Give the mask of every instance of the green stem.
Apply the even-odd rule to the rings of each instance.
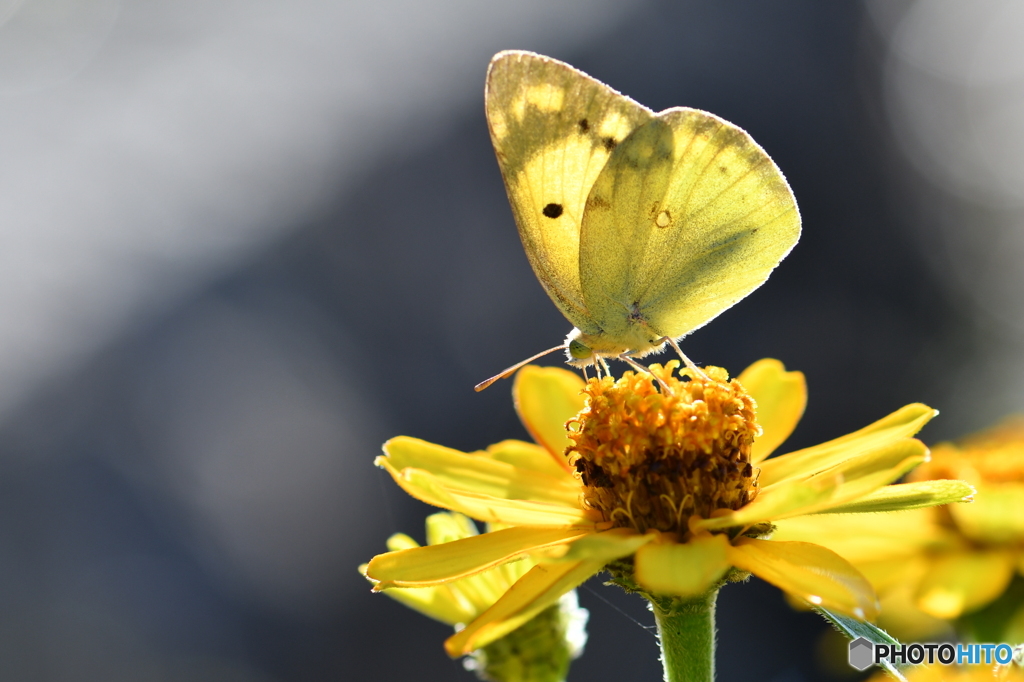
[[[658,628],[665,682],[712,682],[714,678],[715,632],[715,602],[719,588],[715,588],[703,596],[691,599],[656,597],[650,599]]]

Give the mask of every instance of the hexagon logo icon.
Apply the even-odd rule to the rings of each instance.
[[[850,666],[862,672],[873,664],[873,651],[874,647],[870,641],[863,637],[859,637],[849,643],[849,648],[848,661]]]

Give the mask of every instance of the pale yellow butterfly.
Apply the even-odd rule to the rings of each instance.
[[[629,359],[657,351],[710,321],[760,286],[797,242],[801,227],[796,201],[783,175],[768,155],[744,130],[708,112],[675,106],[657,114],[565,63],[530,52],[506,51],[495,55],[488,69],[485,98],[488,125],[514,215],[529,262],[548,295],[574,326],[563,344],[544,353],[565,348],[570,364],[584,367],[610,357]],[[476,386],[478,391],[540,356],[543,352]]]

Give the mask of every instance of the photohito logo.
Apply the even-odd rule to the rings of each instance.
[[[1014,649],[1008,644],[966,644],[936,643],[884,644],[873,643],[862,636],[850,642],[848,660],[851,667],[863,671],[872,665],[887,661],[893,664],[907,664],[916,665],[921,663],[951,665],[993,664],[1006,665],[1013,659]]]

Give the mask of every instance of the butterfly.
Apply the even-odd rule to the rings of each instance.
[[[525,51],[502,51],[492,59],[487,73],[485,97],[488,127],[519,233],[531,266],[548,295],[574,327],[562,344],[521,362],[475,388],[479,391],[541,355],[565,348],[568,363],[583,367],[614,357],[627,360],[660,350],[710,321],[760,286],[796,243],[802,230],[798,208],[784,176],[766,152],[742,129],[710,113],[680,106],[656,113],[566,63]]]

